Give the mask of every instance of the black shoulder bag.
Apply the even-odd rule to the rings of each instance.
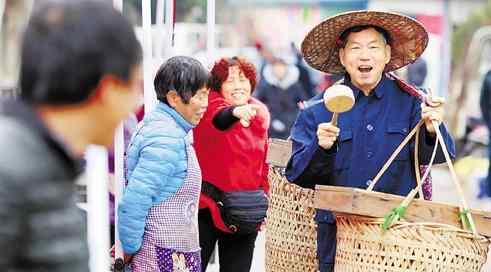
[[[224,192],[208,182],[203,181],[201,192],[214,200],[219,208],[221,217],[225,224],[233,233],[246,234],[256,232],[259,226],[264,220],[268,206],[268,200],[263,190]]]

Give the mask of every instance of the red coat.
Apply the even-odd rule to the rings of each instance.
[[[209,96],[209,104],[206,112],[198,125],[193,131],[195,149],[202,172],[202,179],[214,185],[221,190],[226,192],[235,191],[256,190],[262,187],[267,193],[268,187],[267,177],[268,173],[268,167],[265,160],[268,146],[268,136],[267,132],[270,124],[270,115],[266,106],[255,98],[250,98],[249,103],[260,105],[257,115],[252,119],[249,127],[243,127],[238,121],[225,131],[221,131],[215,128],[212,122],[215,115],[222,110],[230,106],[219,93],[212,91]],[[229,231],[218,216],[218,209],[212,199],[202,194],[200,198],[200,208],[209,207],[216,226],[224,231]]]

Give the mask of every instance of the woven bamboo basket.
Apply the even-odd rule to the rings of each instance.
[[[336,205],[330,208],[336,213],[337,227],[337,244],[335,264],[335,271],[352,272],[358,271],[369,272],[377,272],[381,271],[392,272],[414,271],[479,272],[486,262],[490,240],[480,234],[489,230],[478,231],[475,218],[468,206],[440,131],[436,130],[436,142],[427,170],[421,179],[417,171],[416,173],[417,186],[404,199],[399,205],[383,218],[376,218],[336,212]],[[462,223],[458,227],[447,224],[439,224],[431,222],[431,219],[420,222],[411,223],[405,222],[404,215],[406,210],[412,203],[417,193],[422,187],[422,182],[428,175],[435,158],[438,145],[440,145],[451,174],[451,178],[457,190],[461,206],[461,215],[452,215],[460,218]],[[400,151],[414,135],[418,135],[419,128],[424,124],[421,120],[407,136],[386,162],[366,191],[369,195],[377,182]],[[416,136],[415,151],[415,158],[417,157],[418,141]],[[419,168],[419,160],[415,159],[415,169]],[[420,203],[429,202],[422,199]],[[434,128],[439,126],[433,122]],[[436,210],[434,212],[445,212]]]
[[[317,246],[316,241],[317,232],[314,220],[315,209],[313,206],[314,190],[305,189],[288,182],[281,173],[281,170],[274,168],[270,168],[269,177],[270,189],[269,208],[267,213],[266,226],[266,271],[271,272],[313,272],[318,271],[318,263],[316,253]]]
[[[480,272],[486,261],[490,240],[477,233],[471,214],[467,214],[468,219],[473,227],[473,231],[461,229],[454,226],[429,222],[409,223],[402,218],[393,222],[387,230],[382,231],[381,225],[385,218],[380,218],[341,213],[337,212],[337,244],[335,264],[335,272],[404,272],[409,271]],[[288,182],[278,169],[271,168],[269,179],[270,183],[270,205],[267,216],[266,233],[266,272],[299,271],[319,271],[316,256],[316,225],[314,221],[314,191],[301,188]],[[281,160],[268,159],[275,165],[283,165],[288,154],[280,153]],[[411,136],[417,134],[421,121],[402,143],[401,147],[407,143]],[[400,150],[399,147],[380,172],[380,176]],[[459,193],[465,210],[467,205],[459,187]],[[455,175],[451,161],[447,159],[451,173]],[[406,208],[412,199],[409,195],[405,200]],[[412,198],[418,190],[415,188]],[[415,169],[420,168],[416,164]],[[331,207],[334,212],[335,207]]]
[[[379,219],[359,216],[337,214],[337,242],[335,271],[351,272],[388,271],[386,272],[418,271],[425,272],[430,271],[461,272],[480,271],[486,260],[489,244],[489,240],[484,237],[476,238],[473,234],[447,225],[426,223],[406,223],[398,222],[382,234],[380,226],[383,220]]]
[[[471,232],[461,230],[448,225],[427,223],[406,223],[402,220],[397,222],[383,234],[381,230],[382,218],[365,217],[337,213],[337,242],[335,271],[350,272],[379,272],[383,271],[392,272],[413,271],[430,272],[453,272],[479,272],[486,261],[490,240],[483,237],[476,238]],[[268,211],[266,225],[266,272],[283,272],[318,271],[318,262],[316,256],[316,238],[317,234],[314,216],[315,210],[313,206],[314,191],[301,188],[288,182],[278,169],[271,168],[269,176],[270,186],[270,205]]]

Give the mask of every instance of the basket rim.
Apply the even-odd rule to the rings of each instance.
[[[450,225],[441,223],[429,222],[408,222],[403,219],[399,219],[398,221],[393,223],[389,230],[395,230],[404,228],[408,228],[418,226],[436,230],[441,230],[455,232],[460,236],[466,238],[471,238],[476,240],[480,240],[484,241],[491,242],[491,237],[487,237],[481,234],[475,235],[472,231],[466,230]],[[337,220],[340,217],[350,219],[354,219],[358,221],[364,221],[368,224],[381,225],[385,218],[355,215],[344,213],[337,213],[336,211],[335,215]]]

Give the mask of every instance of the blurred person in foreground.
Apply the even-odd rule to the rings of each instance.
[[[193,132],[196,151],[203,174],[202,192],[200,197],[199,214],[200,245],[202,249],[202,272],[206,271],[208,262],[217,242],[221,272],[245,272],[250,271],[255,243],[259,228],[265,218],[267,207],[267,200],[265,194],[268,189],[267,177],[268,167],[265,161],[268,143],[268,129],[270,122],[270,115],[265,105],[251,96],[256,84],[256,70],[250,62],[241,58],[221,58],[211,69],[209,105],[203,119]]]
[[[132,272],[175,271],[199,272],[201,268],[200,246],[198,235],[198,204],[201,187],[201,172],[192,143],[191,130],[199,123],[205,112],[208,102],[208,92],[207,84],[210,73],[195,59],[183,56],[169,58],[159,69],[154,80],[154,85],[158,102],[154,110],[147,114],[134,133],[127,149],[126,164],[126,176],[127,184],[118,211],[118,228],[126,262],[131,262]]]
[[[53,272],[88,271],[88,257],[85,222],[81,212],[75,205],[74,182],[80,173],[80,163],[87,145],[92,144],[109,146],[112,142],[115,129],[128,114],[136,109],[136,100],[141,80],[141,48],[131,25],[111,6],[98,1],[41,1],[36,3],[24,36],[21,59],[20,84],[21,92],[19,101],[7,101],[1,105],[0,125],[2,129],[0,137],[0,191],[0,247],[6,250],[0,256],[1,271],[49,271]]]
[[[428,41],[427,32],[421,24],[411,18],[398,14],[373,11],[355,11],[337,15],[327,19],[315,27],[304,39],[302,48],[306,61],[313,67],[323,72],[343,75],[343,79],[335,84],[343,84],[352,89],[355,99],[354,107],[349,111],[339,115],[337,126],[330,123],[332,113],[327,110],[322,100],[324,92],[313,98],[305,109],[301,111],[292,129],[293,152],[286,169],[287,179],[303,187],[313,188],[317,184],[352,187],[366,189],[386,161],[412,129],[422,120],[424,121],[419,133],[419,162],[424,165],[429,162],[436,139],[436,129],[441,131],[451,157],[456,157],[453,141],[442,122],[444,117],[444,98],[426,96],[426,101],[433,106],[421,102],[425,95],[388,72],[409,64],[422,54]],[[405,196],[416,186],[416,176],[413,165],[414,139],[404,147],[375,186],[375,191]],[[315,216],[318,226],[317,241],[320,272],[334,271],[336,248],[336,219],[330,211],[318,209]],[[443,153],[439,147],[435,162],[440,163],[445,161]],[[425,200],[431,198],[431,188],[423,188]],[[435,121],[440,125],[435,128],[431,121]],[[404,41],[415,41],[408,44]]]

